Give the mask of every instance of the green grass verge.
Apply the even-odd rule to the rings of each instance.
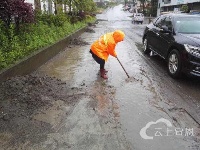
[[[13,36],[11,41],[10,41],[2,35],[0,35],[0,39],[3,39],[0,44],[0,70],[4,69],[10,66],[11,65],[16,63],[25,57],[42,48],[50,45],[82,28],[86,26],[88,22],[91,22],[95,20],[95,18],[90,18],[86,20],[81,22],[78,22],[74,24],[70,24],[70,23],[66,21],[62,27],[58,27],[53,25],[49,26],[41,22],[36,24],[32,24],[28,29],[28,32],[23,32],[19,35],[15,36]]]

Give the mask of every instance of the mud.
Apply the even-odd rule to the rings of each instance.
[[[85,29],[85,32],[94,33],[95,33],[94,29],[88,27],[88,28]]]
[[[76,45],[83,46],[88,45],[90,44],[79,37],[77,38],[75,38],[71,40],[70,41],[69,45]]]
[[[88,26],[91,27],[96,27],[96,24],[98,24],[98,21],[94,22],[96,23],[88,23]]]
[[[58,79],[54,77],[42,76],[35,74],[32,74],[24,76],[20,76],[6,80],[0,84],[0,141],[1,145],[5,145],[5,150],[7,145],[16,145],[19,143],[23,143],[25,140],[34,143],[41,142],[47,135],[47,133],[53,132],[53,125],[44,119],[39,119],[37,114],[46,114],[51,111],[46,112],[47,110],[56,106],[54,110],[62,109],[61,105],[74,106],[79,100],[82,95],[85,95],[85,93],[78,93],[79,89],[73,87],[69,88],[67,84]],[[64,115],[68,115],[67,113]]]
[[[12,149],[19,149],[30,150],[34,149],[51,150],[63,149],[78,150],[127,150],[131,149],[142,150],[199,150],[200,146],[199,117],[199,84],[198,80],[176,81],[170,78],[165,70],[165,63],[156,57],[147,56],[142,54],[142,31],[146,25],[135,25],[131,23],[130,13],[121,11],[121,6],[117,6],[109,9],[97,18],[99,24],[93,28],[95,33],[86,32],[82,34],[80,38],[73,39],[70,46],[56,56],[38,69],[37,72],[40,76],[35,79],[27,76],[23,77],[18,77],[13,79],[14,85],[8,80],[1,86],[0,90],[4,90],[1,95],[5,96],[7,100],[2,100],[2,109],[6,110],[5,115],[1,115],[0,143],[3,150]],[[117,45],[116,51],[130,77],[128,78],[116,58],[110,57],[105,67],[108,72],[108,80],[103,80],[99,74],[99,66],[93,59],[88,51],[91,43],[105,33],[115,30],[116,29],[122,29],[126,35],[125,40]],[[166,136],[167,131],[165,124],[155,124],[148,128],[147,134],[155,138],[151,140],[144,139],[140,134],[141,129],[145,127],[149,122],[154,122],[163,117],[173,124],[171,130],[188,128],[193,129],[194,136],[182,136],[175,133],[171,136]],[[25,84],[21,84],[21,80],[29,83],[27,84],[36,86],[33,91],[37,91],[38,94],[32,93],[31,88],[25,86],[25,93],[21,92]],[[18,92],[22,95],[31,94],[32,99],[36,101],[29,104],[29,100],[23,100],[23,96],[18,96]],[[157,137],[155,133],[158,126],[162,128],[161,134],[166,135]],[[13,101],[14,97],[17,97],[18,107]],[[33,107],[28,111],[28,106]],[[12,120],[14,115],[17,120]],[[49,91],[45,89],[53,89],[53,91]],[[10,92],[13,97],[9,96]],[[35,100],[38,96],[39,100]],[[10,112],[11,115],[6,115]]]

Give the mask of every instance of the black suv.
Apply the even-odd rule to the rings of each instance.
[[[175,78],[179,77],[182,72],[190,74],[197,76],[200,76],[200,15],[178,14],[165,14],[167,15],[162,15],[158,17],[151,23],[145,28],[143,36],[144,53],[148,53],[151,51],[157,54],[166,60],[168,64],[168,72],[171,77]]]

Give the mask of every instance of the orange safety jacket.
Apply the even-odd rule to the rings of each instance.
[[[91,45],[91,50],[94,54],[103,59],[106,61],[108,60],[108,56],[111,55],[115,57],[117,56],[115,49],[116,44],[119,42],[124,40],[125,35],[122,31],[118,30],[114,31],[116,32],[107,33],[102,36]]]

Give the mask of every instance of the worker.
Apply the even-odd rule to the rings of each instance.
[[[104,69],[105,63],[108,59],[108,56],[111,55],[117,58],[117,53],[116,55],[115,47],[117,43],[123,41],[125,36],[124,32],[120,30],[116,30],[116,31],[108,33],[107,33],[103,35],[91,45],[90,52],[91,53],[94,60],[99,64],[100,64],[100,76],[105,79],[109,79],[108,78],[106,74],[108,71]]]

